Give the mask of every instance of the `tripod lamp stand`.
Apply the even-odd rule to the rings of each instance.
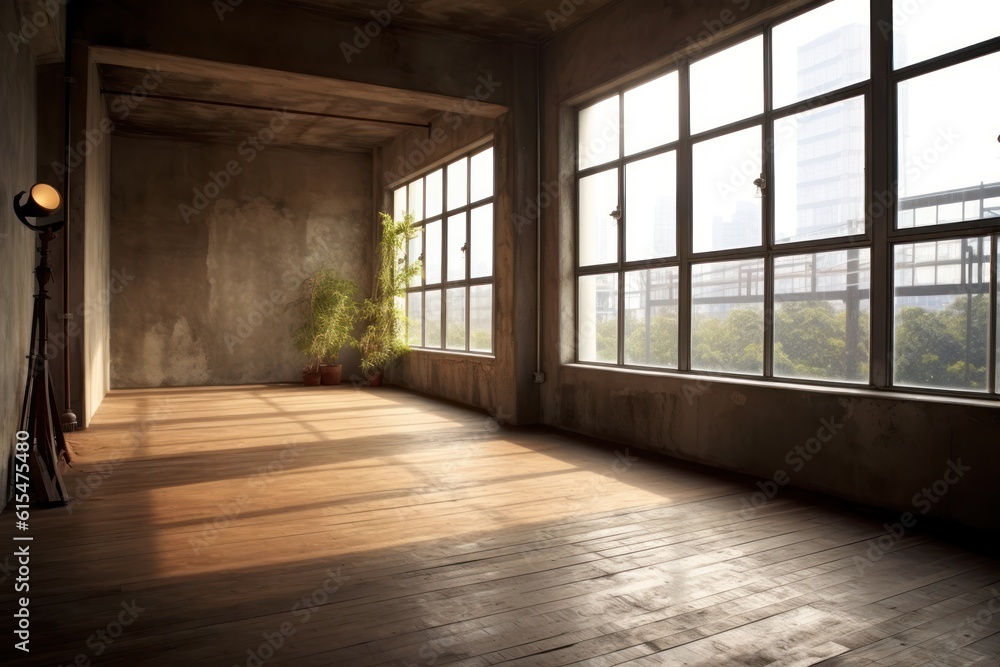
[[[48,332],[45,302],[51,298],[46,288],[53,276],[48,263],[49,245],[56,237],[55,233],[64,226],[64,221],[38,225],[29,223],[27,218],[49,217],[61,208],[61,197],[56,189],[46,184],[33,185],[26,201],[22,202],[25,192],[18,193],[13,200],[14,215],[27,227],[39,235],[39,263],[34,272],[37,284],[32,319],[28,371],[20,421],[20,430],[29,434],[31,444],[29,457],[32,502],[45,506],[59,506],[68,504],[68,494],[58,467],[58,457],[69,455],[58,415],[53,386],[48,366]]]

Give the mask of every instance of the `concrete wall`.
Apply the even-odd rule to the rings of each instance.
[[[431,358],[415,354],[396,381],[408,386],[494,410],[501,409],[513,423],[532,423],[538,420],[538,389],[530,381],[535,365],[536,261],[535,218],[529,214],[536,200],[536,133],[537,83],[536,50],[530,47],[390,25],[348,62],[340,48],[341,41],[350,43],[363,20],[339,17],[324,11],[269,3],[243,2],[220,21],[215,9],[200,0],[91,0],[73,28],[75,39],[88,44],[130,48],[254,66],[449,96],[458,102],[452,116],[462,116],[462,100],[483,98],[484,81],[495,82],[484,101],[509,107],[511,114],[497,127],[498,204],[497,209],[498,259],[497,283],[498,303],[497,365],[481,359],[453,358],[447,361],[440,382],[427,382],[423,369],[433,365]],[[420,170],[449,149],[438,145],[426,161],[397,168],[398,150],[412,150],[406,139],[388,147],[367,181],[376,196],[392,181]],[[471,122],[456,132],[449,132],[448,146],[460,146],[459,137],[475,136]],[[372,217],[368,231],[373,233],[378,222]],[[248,375],[232,372],[233,382]],[[396,173],[385,179],[385,171]]]
[[[85,243],[83,249],[84,290],[83,297],[86,304],[83,325],[83,376],[85,381],[82,420],[87,427],[110,388],[110,300],[111,296],[110,239],[111,142],[105,140],[97,143],[86,156],[85,180],[84,227]],[[91,73],[88,78],[87,115],[86,133],[101,133],[101,128],[110,127],[106,102],[100,92],[100,83],[95,64],[91,63]]]
[[[383,210],[392,211],[389,197],[393,186],[418,173],[426,173],[489,134],[493,136],[495,161],[495,291],[494,352],[492,357],[412,350],[390,376],[392,383],[481,408],[512,424],[529,424],[538,422],[538,392],[530,377],[535,368],[536,248],[536,220],[528,214],[536,198],[536,118],[537,84],[536,51],[522,46],[513,50],[509,78],[502,79],[503,96],[510,105],[510,112],[492,122],[455,113],[442,114],[433,124],[432,137],[440,138],[429,151],[426,131],[406,133],[379,151],[376,168],[377,187],[381,190]]]
[[[0,498],[6,501],[8,464],[18,425],[27,369],[25,356],[28,350],[34,288],[35,236],[16,219],[10,205],[15,194],[30,187],[35,181],[35,129],[36,125],[35,82],[35,68],[32,54],[25,47],[16,52],[6,44],[0,51],[0,129],[0,273],[0,394],[4,398],[0,404],[0,481],[4,484]],[[18,20],[13,3],[0,3],[0,34],[19,33]]]
[[[115,136],[112,143],[111,262],[113,270],[111,309],[111,383],[114,388],[207,385],[300,381],[304,360],[294,349],[291,336],[298,322],[291,304],[297,300],[302,279],[325,265],[338,269],[343,277],[357,282],[364,295],[370,291],[372,195],[370,156],[291,151],[273,147],[251,154],[239,151],[237,146]],[[213,193],[211,175],[223,172],[232,161],[240,170],[213,200],[201,200],[194,191]],[[357,370],[357,353],[348,349],[341,357],[348,377]]]
[[[996,444],[1000,425],[1000,410],[995,403],[937,400],[895,394],[786,386],[750,381],[701,379],[689,376],[615,371],[573,365],[573,247],[566,239],[573,239],[573,104],[620,81],[665,65],[680,50],[701,48],[774,12],[777,5],[794,3],[721,0],[693,1],[627,0],[610,7],[596,18],[557,36],[543,51],[544,131],[542,174],[545,182],[560,193],[557,203],[543,210],[543,351],[548,381],[542,388],[542,418],[546,424],[736,471],[784,481],[768,488],[803,487],[882,507],[947,518],[973,526],[999,527],[1000,487],[995,483],[1000,457]],[[951,461],[970,468],[939,502],[915,504],[913,497],[943,478]]]

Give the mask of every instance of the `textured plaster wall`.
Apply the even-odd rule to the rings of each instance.
[[[370,290],[372,197],[370,156],[291,151],[273,147],[255,153],[252,160],[230,145],[116,137],[112,141],[111,266],[117,295],[111,301],[111,383],[113,388],[209,385],[301,381],[302,358],[293,348],[291,336],[296,324],[294,304],[302,279],[324,265],[338,269],[342,277],[356,281],[364,295]],[[241,170],[202,211],[193,190],[205,191],[212,174],[223,172],[234,161]],[[357,370],[357,353],[346,349],[341,359],[348,377]]]
[[[83,358],[85,387],[83,424],[88,425],[110,388],[110,304],[112,295],[110,265],[110,225],[111,141],[96,142],[86,157],[84,219],[84,299],[85,307],[83,315]],[[87,115],[87,132],[99,133],[101,127],[108,127],[108,114],[104,99],[100,92],[100,84],[95,65],[91,64],[91,73],[88,78]]]
[[[15,194],[30,187],[35,181],[35,110],[35,70],[32,54],[24,47],[17,53],[6,44],[0,50],[0,127],[0,281],[0,435],[0,482],[4,483],[1,499],[6,500],[8,464],[19,421],[22,395],[26,374],[26,355],[29,343],[32,303],[35,282],[32,272],[35,265],[35,236],[15,218],[10,203]],[[19,28],[14,3],[0,3],[0,34],[17,33]]]
[[[710,45],[713,39],[753,23],[780,5],[802,4],[744,0],[676,1],[626,0],[549,42],[543,52],[543,180],[561,192],[557,202],[543,211],[543,361],[549,379],[542,389],[542,421],[551,425],[770,479],[782,472],[787,484],[918,515],[925,505],[914,506],[914,497],[942,477],[952,460],[970,468],[939,502],[929,506],[927,514],[981,527],[999,527],[1000,487],[994,482],[1000,465],[997,435],[1000,431],[1000,408],[994,404],[922,399],[882,393],[808,389],[757,383],[605,370],[573,365],[574,326],[573,291],[573,211],[574,118],[572,105],[624,79],[665,66],[681,49]],[[817,450],[808,461],[799,448]]]
[[[492,135],[495,159],[495,196],[494,351],[492,357],[412,350],[389,377],[395,384],[488,410],[507,423],[526,424],[538,422],[538,391],[530,376],[535,367],[536,249],[536,220],[532,215],[536,186],[536,54],[534,48],[514,48],[495,95],[508,101],[510,111],[494,121],[447,112],[435,120],[431,136],[440,140],[428,143],[425,130],[406,133],[380,150],[375,175],[378,190],[388,196],[391,186],[415,174],[423,174],[488,135]],[[382,209],[391,210],[389,198],[382,201]]]

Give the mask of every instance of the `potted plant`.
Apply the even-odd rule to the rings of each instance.
[[[332,269],[321,269],[303,283],[304,297],[302,301],[305,310],[303,323],[295,333],[296,348],[311,361],[303,370],[303,381],[307,386],[341,384],[342,366],[337,362],[341,349],[354,342],[354,330],[358,315],[356,283],[339,278]]]
[[[408,284],[421,270],[419,261],[412,262],[407,266],[403,258],[407,242],[413,237],[413,216],[408,214],[401,220],[395,220],[388,213],[380,213],[381,225],[381,236],[376,249],[375,265],[376,271],[371,298],[365,300],[361,308],[361,314],[366,323],[366,328],[355,344],[361,353],[361,369],[371,386],[380,386],[385,369],[410,349],[405,338],[406,316],[397,303],[404,298]]]

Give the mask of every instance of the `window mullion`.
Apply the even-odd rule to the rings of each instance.
[[[763,356],[763,377],[768,378],[774,377],[774,340],[775,304],[774,263],[773,254],[775,233],[774,224],[774,198],[771,193],[774,181],[772,157],[775,145],[773,115],[773,51],[772,30],[769,26],[764,33],[764,118],[762,124],[762,160],[760,177],[764,179],[764,185],[760,189],[762,200],[762,236],[764,252],[764,333]]]
[[[692,305],[691,282],[691,241],[692,237],[693,183],[692,143],[690,133],[690,72],[689,63],[685,62],[679,69],[679,131],[680,139],[677,150],[677,223],[676,227],[677,239],[677,251],[679,266],[678,321],[678,370],[689,371],[691,367],[691,313]]]
[[[625,93],[619,92],[619,146],[618,175],[618,196],[617,209],[619,216],[616,221],[618,244],[617,266],[618,280],[618,340],[617,363],[622,366],[625,361],[625,285],[623,268],[625,259],[627,214],[625,188],[626,188],[624,159],[625,153]]]
[[[866,99],[866,158],[869,166],[866,179],[866,209],[872,244],[871,258],[870,347],[870,381],[876,388],[888,388],[891,384],[892,324],[892,250],[888,238],[894,215],[895,190],[891,187],[894,181],[895,132],[896,100],[891,90],[888,77],[891,69],[892,47],[891,36],[887,40],[881,26],[892,25],[892,0],[871,0],[871,94]],[[889,201],[889,205],[875,204],[875,192],[880,193],[879,202]]]
[[[989,391],[993,394],[998,394],[997,376],[998,367],[998,323],[998,299],[1000,299],[1000,287],[998,287],[998,258],[1000,254],[997,247],[1000,242],[1000,233],[991,237],[990,262],[990,284],[991,288],[990,307],[989,339],[987,359],[988,363]]]

